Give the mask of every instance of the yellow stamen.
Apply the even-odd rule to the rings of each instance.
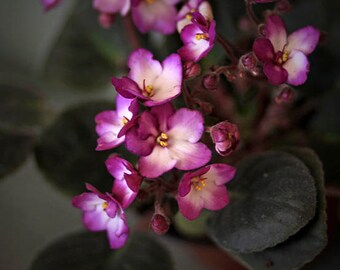
[[[148,86],[144,87],[144,95],[149,97],[153,95],[154,91],[154,89],[152,85],[146,85]]]
[[[152,4],[157,0],[145,0],[147,4]]]
[[[122,121],[122,126],[125,126],[129,121],[125,116],[123,117],[121,123]]]
[[[196,40],[200,41],[199,40],[203,39],[207,40],[209,38],[209,34],[207,33],[199,33],[195,35],[196,39]]]
[[[162,132],[157,138],[156,140],[158,144],[162,147],[167,147],[168,145],[168,136],[167,134]]]
[[[109,203],[106,202],[102,203],[102,206],[103,210],[106,210],[108,206],[108,204]]]
[[[289,55],[287,51],[283,51],[282,55],[281,56],[278,60],[279,65],[280,64],[283,64],[288,60],[289,56]]]
[[[206,178],[201,178],[201,176],[199,177],[195,177],[191,179],[191,184],[196,191],[201,191],[206,185]]]
[[[191,13],[187,13],[185,17],[186,17],[187,21],[188,19],[190,22],[193,17]]]

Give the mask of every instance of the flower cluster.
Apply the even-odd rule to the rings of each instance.
[[[248,15],[260,30],[256,35],[251,51],[239,56],[234,46],[220,35],[216,33],[216,24],[209,1],[200,0],[188,0],[180,5],[178,0],[93,0],[93,7],[100,12],[101,25],[110,25],[113,21],[113,15],[119,13],[124,16],[131,12],[133,21],[140,32],[157,31],[163,34],[171,34],[177,30],[183,43],[182,47],[161,61],[156,60],[152,52],[142,48],[134,50],[130,55],[127,62],[129,70],[127,76],[111,78],[116,94],[116,109],[101,112],[95,116],[98,151],[111,150],[124,143],[126,150],[139,157],[135,165],[116,154],[111,154],[106,161],[107,170],[113,177],[112,191],[103,193],[87,183],[87,191],[73,198],[73,205],[83,211],[83,222],[87,229],[94,231],[106,230],[112,248],[119,248],[124,245],[129,234],[125,211],[136,199],[150,194],[155,196],[154,212],[149,225],[155,232],[161,234],[167,232],[172,217],[163,206],[165,196],[177,200],[179,212],[189,220],[198,218],[202,209],[220,210],[230,203],[226,185],[234,176],[237,169],[226,163],[226,157],[231,155],[239,145],[241,139],[238,125],[234,124],[239,118],[230,113],[234,104],[226,93],[221,93],[220,76],[225,75],[226,80],[242,85],[242,80],[258,82],[274,85],[281,85],[284,90],[277,99],[276,105],[290,102],[294,92],[286,84],[295,86],[303,84],[307,79],[309,64],[307,56],[315,50],[320,36],[320,31],[310,25],[287,35],[285,24],[279,15],[274,12],[267,12],[264,24],[257,23],[253,13]],[[205,76],[199,77],[201,68],[198,62],[207,56],[217,40],[225,50],[231,63],[226,66],[213,66]],[[257,127],[263,125],[258,139],[264,137],[271,126],[265,125],[256,118]],[[194,79],[200,82],[194,86],[195,90],[189,91],[187,82]],[[60,1],[43,1],[47,10]],[[250,5],[279,1],[255,1],[245,1]],[[211,114],[212,126],[205,123],[205,115]],[[225,108],[222,115],[215,108],[219,106]],[[203,135],[210,132],[210,137]]]

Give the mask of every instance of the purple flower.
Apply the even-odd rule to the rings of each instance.
[[[110,14],[120,13],[123,16],[125,16],[128,12],[130,10],[131,2],[130,0],[93,0],[93,8],[97,10],[101,13]]]
[[[133,116],[137,114],[139,109],[138,104],[136,99],[127,99],[117,94],[116,101],[116,111],[104,111],[96,115],[95,119],[96,125],[96,133],[100,136],[97,140],[97,145],[96,150],[105,150],[110,149],[116,147],[124,142],[126,136],[121,136],[129,126],[129,123]]]
[[[210,133],[213,141],[215,144],[215,148],[218,153],[222,156],[226,156],[233,152],[236,148],[239,142],[239,132],[237,126],[233,124],[228,121],[223,121],[211,127]]]
[[[177,16],[177,31],[180,33],[185,26],[190,24],[192,23],[191,21],[193,17],[192,13],[197,12],[199,12],[207,21],[211,21],[213,20],[213,16],[212,9],[208,1],[200,0],[190,0],[182,7]]]
[[[165,103],[173,99],[179,95],[181,91],[182,81],[182,67],[181,60],[178,54],[172,54],[165,59],[162,64],[158,61],[153,59],[152,53],[144,49],[136,49],[130,56],[128,62],[128,66],[130,70],[128,77],[123,77],[122,79],[114,78],[113,77],[112,82],[117,92],[126,98],[132,98],[136,97],[144,101],[145,106],[153,106]]]
[[[111,249],[117,249],[123,247],[126,241],[129,233],[129,229],[126,221],[126,217],[123,209],[119,202],[108,193],[104,194],[101,193],[90,184],[86,184],[86,188],[91,192],[85,192],[80,195],[73,197],[72,202],[73,206],[82,210],[83,212],[83,223],[86,228],[91,231],[102,231],[106,230]]]
[[[198,142],[204,131],[203,118],[200,112],[183,108],[175,112],[171,104],[169,103],[160,106],[152,107],[150,111],[145,111],[140,117],[137,124],[126,133],[126,147],[132,152],[141,156],[139,163],[139,171],[144,177],[155,178],[170,170],[174,167],[181,170],[191,170],[204,165],[211,159],[211,152],[205,144]]]
[[[181,39],[185,45],[177,51],[181,57],[183,61],[193,61],[197,62],[207,55],[213,48],[216,34],[215,29],[215,21],[213,20],[210,22],[205,19],[200,13],[195,12],[191,15],[193,16],[192,23],[185,26],[181,32]]]
[[[175,6],[180,0],[132,0],[132,17],[135,24],[138,29],[143,33],[153,30],[159,32],[163,34],[171,34],[175,31],[176,27],[176,23],[177,11]]]
[[[190,220],[196,219],[199,215],[203,207],[209,210],[219,210],[225,207],[229,202],[229,198],[225,184],[231,180],[234,176],[236,171],[235,168],[226,164],[212,164],[214,165],[209,165],[194,172],[185,173],[179,184],[177,199],[179,207],[179,210],[183,216]]]
[[[263,64],[263,70],[270,83],[274,85],[278,85],[286,82],[295,86],[303,84],[306,81],[309,70],[309,64],[307,56],[314,51],[319,39],[320,31],[311,26],[305,27],[294,32],[287,37],[286,28],[282,18],[276,15],[272,15],[267,18],[265,25],[265,37],[256,39],[253,45],[253,50],[257,57]]]
[[[106,161],[106,166],[109,172],[114,178],[114,182],[112,192],[117,199],[121,202],[122,207],[126,208],[133,202],[137,195],[139,190],[142,179],[138,173],[129,162],[121,158],[116,155],[111,155]]]
[[[47,11],[48,11],[58,5],[61,1],[62,0],[41,0],[41,2],[46,12]]]

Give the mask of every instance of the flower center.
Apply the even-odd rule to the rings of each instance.
[[[125,126],[129,121],[124,115],[121,122],[122,126]]]
[[[108,205],[108,204],[109,203],[106,202],[102,203],[102,209],[105,210],[107,209]]]
[[[191,9],[190,12],[187,13],[185,17],[186,17],[187,20],[191,21],[192,17],[193,18],[192,14],[197,10],[195,9]]]
[[[195,36],[196,40],[200,41],[202,39],[208,40],[209,38],[209,34],[207,33],[197,33]]]
[[[148,4],[153,4],[156,0],[146,0],[144,1]]]
[[[285,49],[283,52],[278,52],[276,56],[276,61],[277,63],[282,65],[283,64],[288,60],[289,54]]]
[[[143,85],[143,90],[142,92],[144,96],[149,97],[153,96],[154,93],[154,89],[153,85],[145,85],[145,80],[144,78]]]
[[[204,178],[201,176],[197,177],[195,177],[191,179],[191,184],[193,188],[197,191],[201,191],[206,185],[206,178]]]
[[[158,144],[162,147],[167,147],[168,145],[168,136],[167,134],[162,132],[157,138],[156,140]]]

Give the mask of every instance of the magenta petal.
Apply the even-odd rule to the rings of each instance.
[[[109,220],[108,216],[101,206],[100,204],[94,211],[87,211],[83,213],[83,217],[82,220],[84,225],[88,230],[93,231],[101,231],[106,229],[106,226]]]
[[[143,49],[137,49],[130,54],[128,61],[128,66],[130,69],[129,75],[128,77],[137,83],[140,89],[142,89],[149,84],[152,85],[157,77],[162,73],[162,67],[159,61],[153,59],[153,55],[150,51]]]
[[[273,46],[269,39],[265,38],[257,38],[254,42],[252,48],[254,52],[258,59],[262,62],[266,62],[274,59],[274,51]]]
[[[177,196],[177,200],[179,208],[180,213],[186,218],[189,220],[193,220],[197,218],[199,215],[203,207],[203,201],[200,196],[194,196],[197,195],[192,192],[190,192],[184,197]]]
[[[271,15],[266,19],[265,26],[265,37],[269,39],[271,42],[273,46],[275,52],[282,51],[287,42],[287,36],[286,27],[281,17],[276,15]]]
[[[160,176],[164,173],[170,170],[175,166],[176,162],[176,160],[171,158],[169,153],[169,149],[156,145],[153,150],[151,154],[147,156],[141,157],[139,161],[139,170],[141,174],[142,175],[146,177],[153,178],[159,177]]]
[[[180,140],[186,140],[192,143],[196,143],[201,137],[204,131],[204,127],[203,123],[204,123],[203,117],[201,113],[197,111],[191,110],[184,108],[182,108],[169,118],[168,122],[169,130],[169,136],[173,137],[174,136]]]
[[[107,226],[107,233],[111,249],[117,249],[122,248],[125,244],[129,233],[129,229],[127,224],[125,214],[123,213],[118,214],[115,218],[111,219],[110,220]]]
[[[117,214],[118,209],[119,211],[119,206],[118,206],[116,201],[114,201],[112,200],[108,202],[108,205],[106,209],[105,210],[106,214],[111,218],[114,218]]]
[[[72,201],[72,205],[75,207],[80,209],[84,211],[94,211],[96,208],[96,206],[101,204],[105,202],[106,201],[98,197],[98,195],[93,193],[87,192],[85,192],[81,194],[74,197],[73,197]]]
[[[289,57],[290,57],[287,62],[283,65],[284,69],[286,69],[288,73],[288,78],[287,82],[290,84],[295,86],[303,84],[306,81],[308,72],[309,72],[309,63],[307,58],[303,52],[297,50],[293,50],[290,54]]]
[[[112,190],[112,192],[117,200],[121,205],[124,208],[126,208],[133,202],[137,195],[137,193],[130,189],[125,178],[125,177],[121,179],[115,179],[114,182]]]
[[[142,179],[138,173],[135,172],[131,174],[124,174],[124,177],[127,184],[130,189],[134,192],[138,192],[141,184]]]
[[[269,82],[274,85],[278,85],[286,82],[288,78],[288,74],[287,70],[282,67],[278,65],[276,65],[271,62],[268,62],[264,64],[264,68],[263,69],[264,73],[268,79]]]
[[[298,50],[302,52],[307,55],[313,52],[318,43],[320,35],[320,31],[317,29],[311,26],[307,26],[292,33],[288,38],[288,43],[285,49],[289,52],[293,50]]]
[[[125,138],[125,145],[128,150],[133,153],[141,156],[145,156],[149,155],[152,151],[155,144],[155,137],[153,136],[148,136],[150,137],[144,139],[140,138],[137,132],[137,128],[132,128],[126,133]]]
[[[191,179],[192,177],[190,171],[189,173],[185,173],[182,178],[179,184],[178,189],[178,194],[180,197],[184,197],[190,192],[191,188]]]
[[[214,164],[210,166],[210,170],[204,175],[207,177],[213,179],[216,185],[220,186],[223,185],[228,182],[234,177],[236,172],[236,168],[227,164]]]
[[[61,3],[61,0],[41,0],[41,2],[44,7],[45,11],[48,11],[56,6],[60,3]]]
[[[161,132],[165,132],[169,129],[168,124],[168,120],[175,112],[175,110],[172,104],[171,103],[167,103],[160,106],[156,106],[151,109],[151,112],[153,116],[157,119],[159,128],[158,128]],[[157,133],[152,133],[156,136],[160,135],[156,132]]]
[[[170,147],[171,152],[170,154],[172,159],[176,159],[177,161],[175,168],[182,170],[190,170],[195,169],[204,165],[210,161],[211,157],[211,152],[207,146],[202,143],[192,143],[185,141],[174,141],[173,144],[170,140],[171,148]]]
[[[202,196],[201,197],[203,201],[203,207],[209,210],[219,210],[225,207],[229,202],[229,198],[226,187],[224,186],[213,186],[209,192],[204,190],[203,188],[202,192]]]
[[[93,3],[93,8],[103,13],[107,13],[111,14],[120,12],[122,15],[126,15],[130,8],[130,0],[94,0]]]
[[[120,118],[126,117],[129,121],[132,118],[133,114],[137,114],[139,109],[138,103],[136,99],[128,99],[118,94],[117,93],[116,102],[116,110],[117,114],[121,117]]]
[[[112,83],[114,86],[117,92],[122,96],[128,99],[132,99],[136,97],[143,99],[147,99],[142,93],[136,82],[127,77],[123,77],[120,79],[116,78],[112,78]]]

